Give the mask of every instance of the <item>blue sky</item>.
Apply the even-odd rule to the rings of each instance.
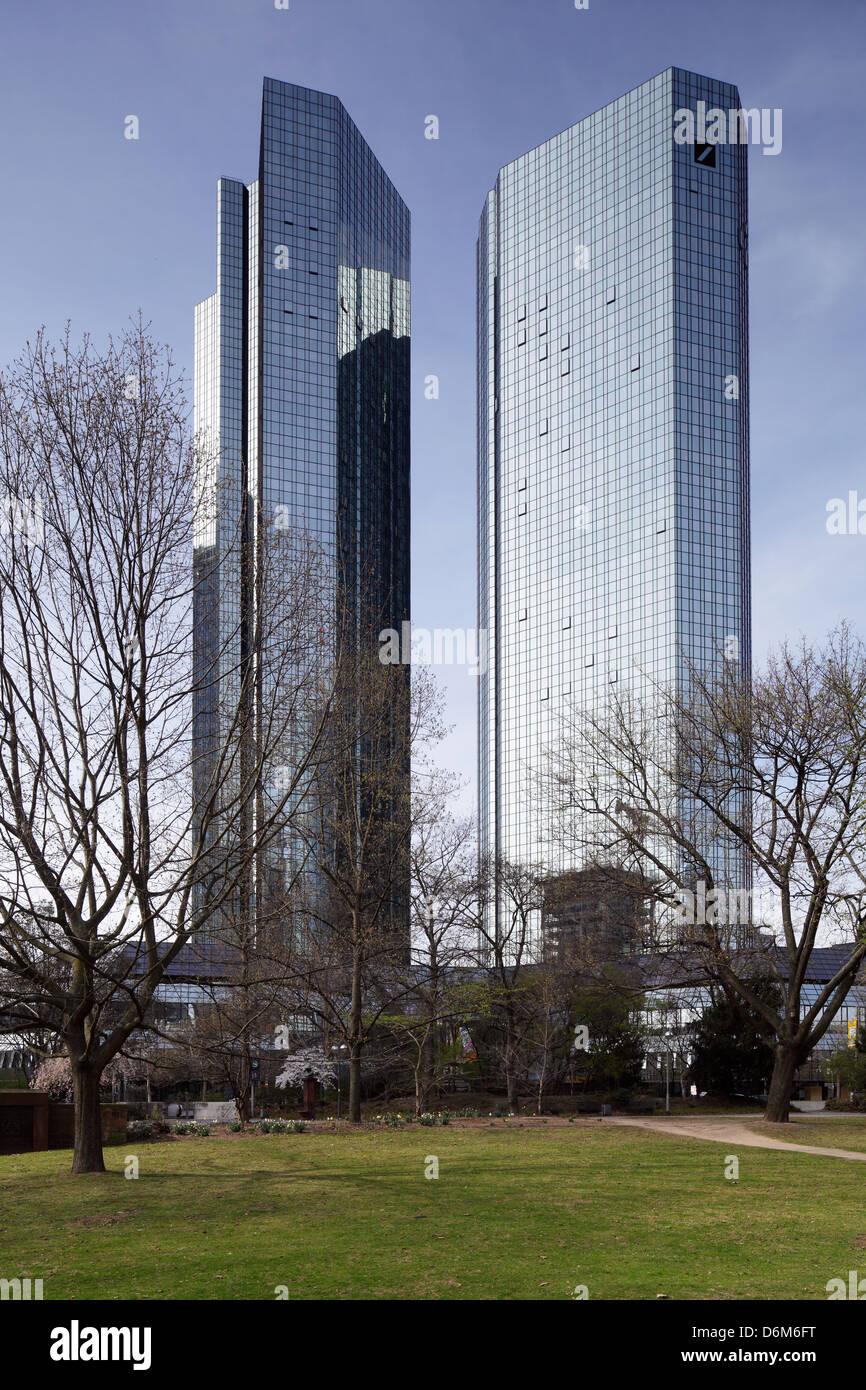
[[[699,4],[682,0],[591,0],[587,11],[568,0],[297,0],[279,11],[271,0],[5,1],[0,26],[4,79],[0,93],[3,302],[0,361],[8,360],[40,323],[103,335],[140,307],[183,365],[192,368],[192,308],[215,284],[215,181],[222,173],[249,180],[256,172],[262,76],[267,75],[337,93],[401,192],[413,214],[413,622],[424,627],[472,627],[475,616],[474,250],[481,203],[500,166],[671,64],[737,83],[745,106],[783,108],[783,149],[775,159],[750,151],[753,608],[756,658],[785,634],[819,635],[844,616],[858,626],[866,578],[866,536],[826,534],[826,503],[855,489],[866,500],[863,438],[866,188],[859,112],[866,86],[866,14],[860,0],[740,0]],[[474,779],[475,679],[463,671],[446,671],[452,733],[444,756]],[[423,379],[432,372],[440,377],[440,399],[424,400]],[[123,121],[131,113],[140,119],[140,140],[123,139]],[[424,119],[439,117],[440,140],[424,139]]]

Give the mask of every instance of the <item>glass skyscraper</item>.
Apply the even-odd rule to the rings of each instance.
[[[533,785],[565,704],[596,709],[618,688],[646,695],[650,682],[681,683],[689,667],[707,668],[724,655],[749,671],[750,644],[747,268],[747,148],[739,143],[707,147],[674,141],[675,111],[741,107],[736,87],[672,67],[501,169],[482,212],[478,245],[478,374],[479,626],[488,632],[489,660],[479,688],[480,852],[561,872],[582,867],[561,863],[552,831],[552,811]]]
[[[359,622],[394,628],[409,620],[409,212],[337,97],[269,78],[264,81],[258,177],[252,184],[222,177],[217,186],[217,290],[195,308],[195,429],[208,454],[197,484],[203,520],[196,535],[196,559],[214,578],[200,587],[193,656],[199,673],[223,662],[227,673],[241,670],[253,627],[255,526],[274,524],[307,536],[331,571],[333,624],[354,612]],[[222,740],[222,684],[237,677],[217,671],[215,680],[203,683],[196,715],[200,749]],[[257,881],[278,891],[288,846],[275,843]],[[268,651],[252,652],[259,691],[268,680]],[[334,632],[322,633],[323,646],[333,650]],[[267,797],[270,771],[266,769],[260,794]]]

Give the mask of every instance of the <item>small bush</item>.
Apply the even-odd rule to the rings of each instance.
[[[854,1096],[849,1100],[844,1100],[836,1098],[830,1098],[825,1103],[825,1110],[832,1111],[850,1113],[861,1113],[866,1111],[866,1097],[862,1096]]]
[[[603,1102],[617,1109],[624,1109],[634,1098],[634,1092],[631,1088],[625,1087],[611,1090],[604,1094],[603,1098]]]
[[[154,1131],[153,1120],[130,1120],[126,1128],[126,1135],[130,1138],[153,1138]]]
[[[172,1132],[176,1135],[188,1135],[200,1137],[205,1137],[210,1136],[211,1130],[209,1125],[198,1123],[194,1121],[177,1121],[172,1128]]]
[[[228,1128],[230,1132],[237,1133],[243,1131],[243,1126],[242,1121],[236,1120],[229,1123]]]
[[[148,1120],[135,1120],[127,1123],[127,1136],[130,1138],[138,1138],[148,1140],[154,1138],[155,1128],[153,1122]]]
[[[28,1079],[26,1073],[21,1069],[4,1069],[0,1074],[0,1090],[17,1089],[28,1089]]]

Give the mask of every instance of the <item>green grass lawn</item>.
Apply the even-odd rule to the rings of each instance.
[[[749,1128],[760,1134],[776,1138],[783,1142],[860,1151],[866,1150],[866,1115],[832,1113],[825,1119],[796,1118],[793,1114],[788,1127],[749,1122]]]
[[[738,1184],[723,1178],[726,1146],[590,1122],[533,1131],[504,1126],[178,1140],[106,1149],[107,1175],[72,1178],[68,1151],[0,1158],[0,1276],[43,1278],[45,1299],[273,1299],[276,1285],[287,1285],[291,1299],[570,1299],[582,1283],[592,1298],[826,1299],[825,1282],[858,1267],[866,1274],[865,1171],[842,1160],[742,1148]],[[141,1161],[138,1181],[123,1178],[124,1156],[135,1152]],[[439,1157],[439,1180],[424,1179],[426,1155]]]

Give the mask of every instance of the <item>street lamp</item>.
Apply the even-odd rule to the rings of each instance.
[[[670,1080],[671,1062],[672,1056],[675,1060],[677,1051],[676,1046],[677,1039],[669,1035],[661,1035],[659,1041],[665,1050],[665,1081],[666,1085],[665,1100],[665,1109],[666,1115],[670,1115]],[[687,1067],[691,1067],[692,1059],[692,1053],[685,1054],[680,1050],[681,1065],[684,1055]],[[658,1059],[659,1068],[661,1068],[662,1058],[659,1054]],[[684,1095],[684,1086],[680,1088]]]
[[[349,1049],[345,1043],[341,1045],[333,1045],[330,1049],[332,1056],[336,1053],[336,1069],[338,1100],[338,1121],[341,1117],[341,1070],[342,1058],[340,1054],[345,1052]]]

